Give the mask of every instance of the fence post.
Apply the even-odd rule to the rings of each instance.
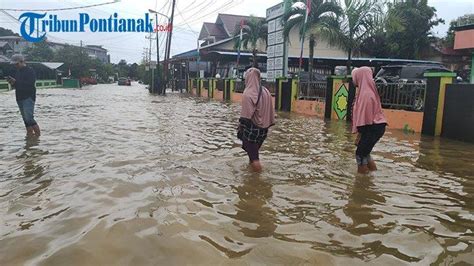
[[[228,93],[227,90],[228,84],[227,86],[228,80],[226,79],[222,80],[224,81],[223,94],[223,99],[221,100],[226,101],[227,101],[227,97]]]
[[[293,79],[289,78],[279,78],[277,79],[278,85],[278,87],[275,99],[275,107],[277,111],[285,111],[290,112],[292,111],[293,101],[296,100],[297,92],[297,82],[293,82]]]
[[[332,106],[333,90],[334,76],[329,76],[327,79],[326,91],[325,110],[325,118],[330,119],[331,119],[332,113]]]
[[[424,114],[423,119],[422,130],[422,134],[425,134],[433,136],[440,136],[442,131],[443,118],[444,114],[444,108],[446,89],[448,84],[452,84],[456,74],[449,72],[444,73],[427,73],[424,75],[427,80],[427,84],[425,98]]]
[[[326,106],[325,114],[327,118],[338,120],[346,120],[348,115],[348,109],[350,109],[349,102],[349,92],[350,86],[346,76],[332,76],[327,84],[332,86],[327,88],[328,92],[326,96],[326,105],[330,104],[330,112]],[[328,83],[332,80],[332,84]]]
[[[229,100],[232,101],[233,96],[235,89],[235,79],[230,79],[229,82]]]
[[[471,55],[471,63],[470,78],[470,83],[473,84],[474,84],[474,50]]]
[[[282,93],[283,79],[277,78],[279,79],[276,79],[275,99],[275,109],[276,111],[280,111],[281,109],[281,97]]]
[[[202,81],[199,77],[197,80],[197,83],[196,96],[200,97],[201,93],[202,83]]]
[[[356,86],[353,84],[351,76],[347,76],[347,80],[346,80],[349,84],[349,91],[347,105],[347,115],[346,120],[348,121],[352,121],[352,109],[353,103],[355,99],[356,91]]]
[[[299,78],[297,79],[292,79],[291,84],[291,104],[290,111],[293,112],[296,106],[296,100],[298,99],[299,91]]]
[[[213,78],[210,78],[208,81],[208,98],[211,99],[213,94],[213,88],[214,82]]]
[[[218,80],[216,78],[215,80],[214,78],[213,83],[212,98],[214,98],[215,91],[217,90],[217,84]]]

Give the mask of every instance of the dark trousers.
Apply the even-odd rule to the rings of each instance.
[[[358,127],[358,130],[361,135],[360,140],[357,146],[356,153],[356,160],[359,165],[367,165],[371,159],[370,155],[375,145],[380,139],[384,135],[386,127],[386,123],[380,124],[369,125]]]
[[[250,162],[258,161],[259,159],[259,150],[261,147],[263,143],[258,143],[250,142],[246,140],[243,140],[242,143],[242,149],[244,149],[247,153],[249,157]]]

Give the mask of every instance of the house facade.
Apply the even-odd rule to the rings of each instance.
[[[5,47],[7,44],[10,52],[11,50],[10,54],[2,53],[2,47],[0,47],[0,53],[5,56],[10,56],[13,54],[25,54],[27,49],[33,47],[33,43],[26,41],[22,37],[18,36],[0,36],[0,46]],[[99,45],[86,45],[82,47],[84,52],[88,54],[91,58],[95,58],[99,59],[102,63],[110,63],[110,57],[108,53],[108,50]],[[53,51],[57,51],[64,48],[67,44],[47,41],[48,45]],[[73,45],[72,46],[78,47],[80,46]]]

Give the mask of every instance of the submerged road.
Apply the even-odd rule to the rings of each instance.
[[[143,86],[135,84],[130,87],[111,85],[98,85],[78,90],[50,89],[38,91],[36,117],[44,133],[39,140],[25,140],[23,126],[12,92],[0,92],[0,265],[183,265],[258,264],[381,265],[474,263],[474,145],[389,131],[376,147],[374,157],[379,163],[380,171],[368,177],[357,176],[352,138],[345,123],[325,122],[320,119],[281,113],[261,154],[264,172],[258,175],[248,171],[247,158],[234,134],[240,106],[169,93],[166,97],[149,95]]]

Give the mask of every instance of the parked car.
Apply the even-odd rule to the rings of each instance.
[[[416,111],[423,111],[425,98],[426,84],[426,79],[423,74],[434,72],[450,72],[450,70],[439,64],[409,64],[405,65],[388,65],[382,67],[375,77],[375,81],[381,98],[382,104],[384,108],[390,108],[395,107],[401,109],[406,109]]]
[[[131,85],[131,80],[127,78],[119,78],[118,81],[118,85],[132,86]]]

